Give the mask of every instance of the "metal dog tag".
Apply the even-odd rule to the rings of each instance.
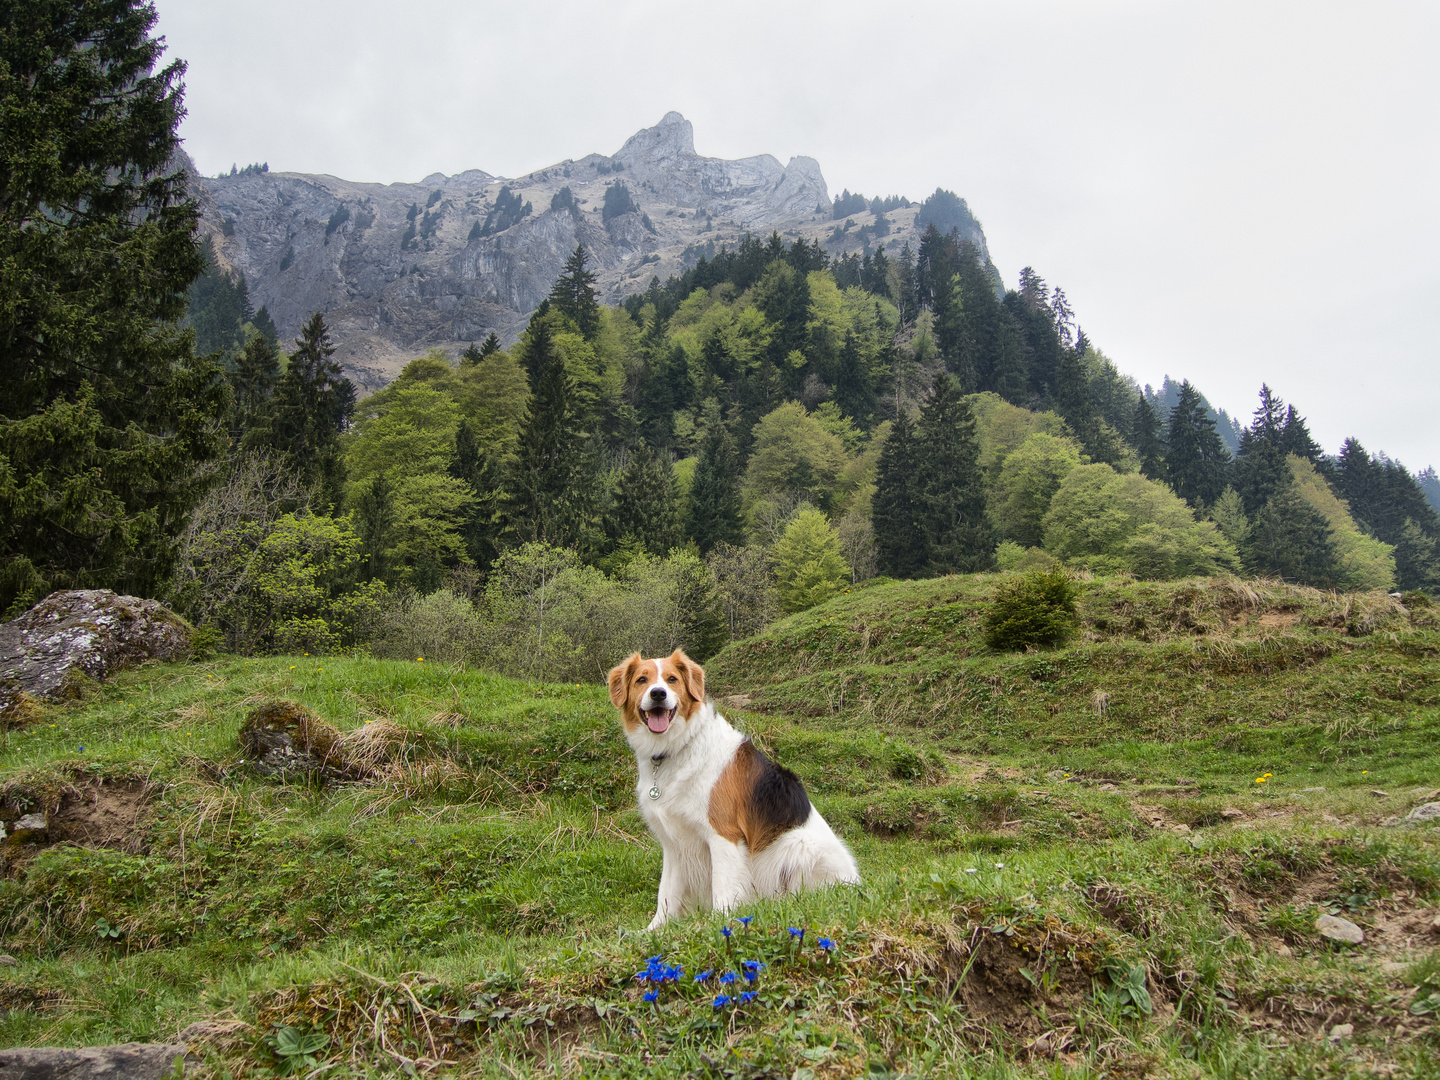
[[[661,792],[658,786],[652,786],[648,792],[648,797],[652,800],[657,800],[661,797]]]

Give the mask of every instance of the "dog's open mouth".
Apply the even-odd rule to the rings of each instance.
[[[675,709],[656,708],[654,709],[644,710],[643,714],[648,728],[652,733],[659,734],[664,733],[668,728],[675,715]]]

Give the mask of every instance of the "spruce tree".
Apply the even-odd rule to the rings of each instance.
[[[987,518],[985,492],[972,411],[955,377],[941,373],[928,400],[922,407],[915,435],[919,521],[927,549],[927,571],[936,574],[969,572],[986,568],[994,561],[995,537]]]
[[[1130,428],[1130,442],[1140,460],[1140,471],[1148,478],[1160,481],[1165,480],[1164,448],[1159,432],[1159,424],[1153,408],[1143,392],[1138,397],[1133,413]]]
[[[1166,474],[1172,489],[1196,509],[1214,502],[1226,488],[1230,460],[1229,455],[1198,393],[1187,380],[1182,383],[1176,405],[1172,408],[1166,438]]]
[[[286,454],[305,482],[317,485],[324,503],[332,507],[339,504],[345,467],[339,452],[339,436],[344,425],[344,401],[354,399],[345,393],[349,381],[342,376],[340,366],[331,359],[334,352],[322,315],[316,311],[306,323],[274,396],[272,411],[263,438],[268,445]]]
[[[499,339],[495,333],[490,332],[480,346],[479,352],[482,359],[490,356],[501,351]]]
[[[620,545],[631,539],[650,554],[663,557],[680,542],[679,519],[674,479],[667,462],[662,462],[643,442],[631,455],[617,482],[614,498],[607,521],[607,533],[612,541]]]
[[[920,575],[929,560],[924,537],[920,527],[920,510],[917,486],[917,453],[912,422],[902,409],[897,417],[879,455],[871,514],[880,572],[898,578],[912,578]]]
[[[1291,475],[1283,442],[1285,419],[1284,403],[1263,383],[1259,403],[1249,427],[1242,432],[1234,469],[1234,485],[1243,501],[1246,513],[1252,517],[1279,491],[1289,483]]]
[[[453,460],[448,472],[465,484],[474,501],[468,507],[460,532],[469,559],[475,566],[486,567],[499,555],[500,512],[503,493],[501,489],[502,471],[497,457],[482,452],[470,421],[463,418],[456,430]]]
[[[232,432],[237,440],[260,424],[274,394],[280,378],[280,354],[278,348],[262,334],[255,333],[247,340],[244,348],[236,359],[236,368],[230,379],[234,396],[234,410],[232,416]]]
[[[590,259],[581,243],[567,260],[561,274],[552,289],[549,298],[551,305],[573,320],[586,340],[593,340],[599,329],[600,316],[595,287],[596,275],[585,267]]]
[[[523,418],[507,478],[504,510],[507,526],[520,542],[542,541],[559,546],[577,544],[588,522],[595,499],[595,475],[575,402],[575,389],[553,340],[548,320],[538,310],[527,332],[527,355],[535,370],[532,395]]]
[[[102,586],[149,596],[158,592],[174,565],[178,535],[209,482],[209,465],[224,448],[227,392],[216,365],[194,354],[191,333],[180,326],[190,286],[205,269],[205,257],[194,236],[199,212],[176,161],[184,63],[160,65],[164,40],[150,36],[157,17],[154,6],[134,0],[81,2],[8,4],[0,21],[0,96],[4,135],[0,143],[0,456],[0,579],[27,582],[23,590],[0,584],[0,615],[31,596],[57,587]]]
[[[460,359],[460,365],[463,367],[477,365],[483,358],[483,354],[472,340],[461,354]]]
[[[715,407],[700,445],[691,486],[689,513],[689,534],[703,554],[707,554],[717,545],[723,543],[737,545],[743,541],[743,531],[740,518],[741,502],[740,489],[741,465],[734,443]]]
[[[862,355],[859,340],[853,331],[847,331],[838,362],[833,398],[843,415],[851,417],[861,429],[868,430],[873,422],[877,396],[873,380]]]
[[[1324,587],[1333,586],[1341,574],[1331,529],[1325,517],[1301,498],[1292,479],[1276,490],[1252,518],[1242,551],[1246,569],[1255,575],[1280,577],[1289,582]]]

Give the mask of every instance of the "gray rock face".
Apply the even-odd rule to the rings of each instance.
[[[186,1045],[126,1043],[111,1046],[78,1048],[21,1048],[0,1050],[0,1080],[110,1080],[158,1080],[173,1070],[175,1058],[187,1055]]]
[[[1406,815],[1405,821],[1410,822],[1440,821],[1440,802],[1430,802],[1417,807]]]
[[[630,138],[613,157],[594,154],[506,180],[476,169],[453,176],[433,174],[416,183],[364,184],[329,176],[273,172],[216,179],[193,177],[207,235],[223,268],[244,274],[253,304],[267,308],[287,346],[313,311],[323,312],[345,372],[365,390],[389,383],[408,360],[435,346],[453,355],[493,331],[507,344],[517,336],[579,242],[589,251],[602,300],[612,303],[645,288],[653,274],[663,281],[749,232],[763,238],[773,229],[789,240],[828,241],[833,229],[828,189],[817,161],[797,156],[784,166],[769,154],[731,161],[697,155],[691,124],[675,112]],[[503,185],[533,208],[517,224],[480,235]],[[917,245],[913,209],[889,211],[890,232],[883,241],[892,255],[906,242]],[[641,212],[601,221],[605,190],[623,181]],[[832,254],[861,248],[858,228],[828,243]],[[578,207],[549,209],[560,188],[569,187]],[[854,214],[852,224],[863,227],[873,216]]]
[[[174,660],[186,656],[189,648],[189,627],[159,602],[118,595],[108,590],[55,592],[20,617],[0,626],[0,713],[13,706],[23,693],[42,700],[61,700],[76,672],[97,680],[147,660]]]

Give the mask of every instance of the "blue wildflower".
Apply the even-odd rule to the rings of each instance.
[[[732,1003],[733,999],[730,995],[722,994],[714,999],[713,1008],[721,1008]]]
[[[746,980],[752,983],[757,979],[759,974],[766,966],[763,962],[755,961],[744,961],[742,965]]]
[[[833,940],[823,936],[817,943],[819,948],[827,952],[835,948],[836,944]]]
[[[753,919],[753,916],[746,916],[742,917],[737,917],[737,921],[747,928]]]
[[[706,969],[706,970],[694,976],[693,981],[697,983],[707,980],[713,973],[713,969]]]
[[[788,932],[792,938],[796,938],[803,942],[803,938],[806,932],[804,928],[789,927]]]
[[[729,926],[723,926],[721,931],[725,938],[729,939],[732,935],[732,932]]]
[[[751,991],[747,991],[739,995],[738,1002],[741,1004],[745,1004],[757,997],[758,991]]]
[[[637,972],[635,976],[636,981],[643,982],[648,981],[649,977],[649,972],[648,969],[645,971]]]
[[[658,954],[647,959],[647,965],[655,965],[660,963],[663,959],[663,954]]]
[[[722,984],[731,984],[735,982],[737,977],[736,973],[732,972],[727,972],[719,977],[719,982]]]
[[[653,990],[643,995],[643,1000],[646,1002],[654,1002],[658,1000],[659,994],[659,990]]]

